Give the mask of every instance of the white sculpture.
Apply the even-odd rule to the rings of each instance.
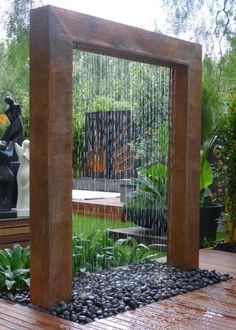
[[[19,159],[20,165],[17,175],[17,182],[18,192],[16,208],[18,217],[29,216],[29,188],[30,184],[29,183],[30,179],[29,175],[29,171],[30,149],[30,141],[28,140],[24,140],[21,146],[16,143],[15,144],[15,149]]]

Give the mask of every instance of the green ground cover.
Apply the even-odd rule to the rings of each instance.
[[[114,221],[88,216],[73,214],[73,268],[75,273],[80,272],[90,271],[94,272],[105,268],[118,267],[134,263],[142,260],[146,258],[159,258],[165,256],[167,252],[159,251],[158,246],[149,245],[149,246],[137,241],[135,238],[128,237],[124,239],[112,240],[106,233],[107,229],[125,228],[130,227],[135,227],[136,225],[131,222]]]

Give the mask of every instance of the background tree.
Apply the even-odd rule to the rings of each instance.
[[[235,35],[236,5],[235,0],[194,0],[196,1],[188,0],[162,0],[163,4],[163,8],[167,13],[167,21],[168,31],[175,35],[186,35],[191,40],[203,44],[205,54],[215,57],[221,57],[227,44],[227,37]]]
[[[224,94],[228,92],[229,91],[235,90],[236,86],[236,36],[232,36],[234,37],[228,37],[229,46],[225,53],[222,57],[221,62],[222,60],[222,66],[223,66],[220,84],[220,89]]]
[[[30,9],[39,5],[42,1],[22,0],[11,0],[8,4],[8,8],[4,19],[5,33],[6,37],[4,43],[3,41],[0,47],[1,57],[1,67],[0,96],[3,101],[7,94],[11,96],[21,105],[24,119],[25,133],[25,137],[28,137],[29,117],[29,42],[29,15]]]

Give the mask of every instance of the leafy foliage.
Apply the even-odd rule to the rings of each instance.
[[[211,137],[214,130],[218,127],[221,120],[223,109],[223,103],[220,97],[219,84],[218,78],[218,74],[219,76],[217,63],[208,57],[205,57],[203,61],[203,68],[202,91],[202,97],[201,112],[202,116],[201,125],[201,142],[202,144],[206,141]]]
[[[135,158],[139,160],[140,164],[140,170],[159,163],[163,164],[167,164],[168,158],[168,132],[169,134],[167,121],[163,121],[163,122],[159,124],[159,127],[155,127],[149,128],[145,134],[140,134],[132,145],[133,150],[135,155]]]
[[[0,250],[0,290],[11,290],[20,289],[29,286],[30,282],[29,274],[30,270],[29,271],[30,259],[30,252],[29,247],[24,248],[19,245],[14,245],[13,249],[8,249]]]
[[[235,178],[236,168],[236,92],[231,92],[228,98],[228,112],[225,118],[223,129],[223,150],[225,158],[225,187],[225,215],[226,235],[225,240],[228,242],[236,242],[236,182]]]
[[[234,90],[236,85],[236,75],[234,74],[236,71],[236,36],[232,37],[228,37],[229,46],[224,56],[223,56],[221,61],[223,66],[221,77],[220,88],[223,93],[221,94],[225,95],[230,91]]]
[[[18,104],[19,103],[23,108],[23,115],[26,129],[25,137],[28,137],[28,120],[29,98],[29,34],[28,30],[29,26],[29,11],[32,1],[26,0],[20,1],[11,1],[7,21],[5,25],[7,38],[6,42],[0,45],[0,72],[1,76],[0,85],[0,97],[3,101],[7,95],[12,96]]]
[[[132,192],[128,200],[127,207],[136,208],[142,206],[142,208],[156,209],[166,209],[167,187],[167,166],[163,164],[158,165],[154,165],[149,167],[150,168],[145,169],[140,172],[141,176],[138,178],[134,178],[133,181],[136,186],[136,190]]]
[[[101,235],[100,231],[96,231],[85,237],[83,234],[73,237],[73,273],[82,272],[80,273],[98,271],[109,268],[127,265],[139,261],[143,260],[146,258],[153,258],[158,256],[158,254],[153,252],[152,246],[149,247],[143,244],[139,244],[134,238],[129,237],[115,241],[111,239],[106,231]]]
[[[157,234],[166,233],[167,188],[167,179],[168,143],[168,125],[166,120],[163,120],[158,127],[149,128],[150,136],[146,134],[140,136],[133,145],[133,149],[137,158],[141,161],[138,178],[134,178],[132,182],[136,185],[136,190],[130,194],[127,202],[124,206],[124,211],[126,214],[127,219],[143,227],[151,228]],[[165,111],[163,111],[161,115],[165,115]],[[152,131],[150,131],[152,128],[154,131],[154,135]],[[144,125],[147,124],[144,120]]]
[[[74,112],[79,112],[83,114],[86,112],[103,111],[130,110],[132,114],[132,119],[138,132],[138,138],[132,146],[134,151],[142,166],[146,166],[147,158],[149,161],[148,165],[156,163],[156,148],[151,148],[149,144],[155,144],[158,139],[159,126],[163,123],[167,121],[169,100],[169,69],[143,63],[139,63],[90,53],[76,51],[74,54],[73,68],[74,90]]]
[[[236,16],[235,7],[235,0],[215,0],[211,1],[195,0],[196,1],[188,0],[163,0],[163,8],[168,14],[167,21],[171,31],[176,35],[184,34],[186,33],[191,34],[191,39],[204,45],[206,53],[213,56],[219,51],[221,57],[222,55],[223,49],[227,40],[227,36],[235,34],[235,20]]]
[[[202,99],[202,103],[201,110],[202,114],[201,137],[200,164],[200,205],[203,206],[210,205],[217,201],[211,189],[212,184],[218,179],[216,164],[209,160],[209,156],[215,145],[219,135],[219,128],[221,124],[223,113],[223,103],[220,99],[218,87],[217,66],[210,58],[206,57],[203,62],[203,76]]]
[[[152,228],[153,232],[159,235],[160,234],[166,233],[167,224],[166,221],[167,199],[167,166],[164,164],[157,165],[153,165],[147,168],[142,170],[140,177],[132,179],[136,186],[136,190],[131,193],[126,204],[124,206],[124,211],[128,220],[133,221],[137,224],[144,227]]]
[[[213,201],[212,202],[211,196],[212,198],[212,193],[209,187],[212,185],[214,178],[214,174],[213,165],[209,162],[208,157],[210,149],[212,148],[217,137],[213,135],[213,137],[208,139],[202,146],[201,148],[200,163],[200,205],[202,206],[211,205]]]
[[[131,68],[131,83],[132,81],[131,89],[133,100],[133,119],[139,133],[137,138],[131,146],[135,156],[140,161],[140,167],[145,167],[156,164],[160,161],[160,152],[166,156],[168,152],[165,149],[164,143],[168,144],[168,127],[169,95],[169,69],[158,67],[151,65],[136,63],[132,63]]]

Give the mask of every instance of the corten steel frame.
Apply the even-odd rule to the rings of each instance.
[[[169,183],[168,204],[168,264],[181,268],[198,267],[199,227],[199,167],[200,121],[201,61],[201,46],[159,34],[51,6],[45,6],[31,11],[30,44],[30,128],[31,150],[31,214],[30,218],[31,232],[31,302],[47,307],[61,300],[69,300],[71,296],[72,267],[71,263],[72,211],[72,151],[72,58],[74,48],[132,60],[171,67],[170,130]]]

